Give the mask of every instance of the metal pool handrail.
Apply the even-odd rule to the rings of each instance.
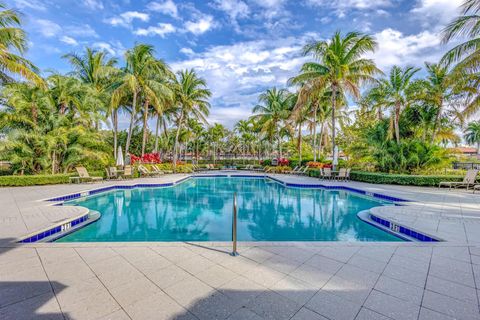
[[[233,200],[233,205],[232,224],[232,244],[233,246],[231,254],[233,256],[238,256],[239,254],[237,251],[237,200],[236,193],[234,193]]]

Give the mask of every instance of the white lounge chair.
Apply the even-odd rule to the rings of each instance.
[[[476,178],[478,174],[479,170],[473,169],[469,169],[471,170],[468,170],[462,182],[458,182],[444,181],[439,183],[439,188],[443,186],[448,186],[450,190],[453,186],[455,188],[462,187],[466,187],[468,191],[470,186],[474,186],[476,183]]]

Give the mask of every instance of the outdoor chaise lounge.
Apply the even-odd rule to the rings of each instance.
[[[331,168],[322,168],[320,172],[320,178],[325,179],[332,179],[332,172]]]
[[[103,177],[90,176],[88,172],[85,167],[81,166],[75,168],[79,176],[79,180],[82,181],[99,181],[103,180]]]
[[[301,168],[296,172],[294,174],[302,175],[306,175],[308,174],[308,170],[309,168],[310,167],[306,166]]]
[[[301,168],[302,168],[304,167],[295,166],[292,170],[285,172],[288,174],[294,174],[298,172]]]
[[[474,186],[476,182],[476,178],[478,174],[479,170],[473,169],[469,169],[471,170],[468,170],[462,182],[458,182],[444,181],[439,183],[439,188],[443,186],[448,186],[450,190],[453,186],[455,188],[462,187],[466,187],[468,191],[470,186]]]
[[[158,175],[161,173],[153,172],[149,171],[147,168],[142,165],[140,165],[139,164],[138,169],[140,172],[142,176],[153,176]]]
[[[127,165],[124,167],[124,171],[122,175],[123,178],[133,178],[133,167],[131,165]]]

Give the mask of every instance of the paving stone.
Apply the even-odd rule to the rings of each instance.
[[[153,319],[151,320],[175,319],[179,318],[188,314],[187,310],[183,308],[177,303],[165,294],[163,293],[159,293],[154,295],[138,301],[135,303],[127,306],[125,309],[129,316],[134,320],[146,320]]]
[[[215,265],[215,264],[206,258],[199,255],[195,256],[181,261],[176,265],[185,270],[191,274],[195,275],[206,270],[207,269]]]
[[[359,247],[343,247],[342,250],[338,250],[338,248],[334,247],[325,247],[327,248],[322,248],[319,252],[320,255],[336,260],[340,262],[346,263],[355,253],[359,251]]]
[[[412,270],[414,272],[418,272],[426,274],[428,271],[430,265],[430,261],[428,260],[416,259],[396,254],[394,254],[388,263],[390,265],[395,265],[408,269]]]
[[[291,320],[328,320],[328,319],[304,307],[297,312]]]
[[[214,292],[213,288],[205,284],[199,280],[195,278],[188,278],[172,285],[165,289],[166,293],[181,305],[188,309],[194,305],[197,300],[208,297],[210,295]]]
[[[168,288],[168,287],[177,283],[187,278],[191,278],[192,276],[184,270],[174,265],[170,266],[162,269],[156,272],[151,273],[147,275],[149,279],[162,289]]]
[[[257,297],[253,300],[248,303],[247,308],[248,308],[265,319],[270,320],[275,320],[290,319],[302,306],[272,291],[267,291],[262,293]]]
[[[260,265],[256,262],[247,258],[240,256],[238,257],[230,257],[219,263],[222,266],[240,275],[244,275],[249,273],[255,268],[259,266]]]
[[[277,271],[273,270],[261,265],[251,270],[243,276],[259,284],[264,287],[268,288],[272,286],[286,276],[285,274]]]
[[[232,300],[226,296],[221,293],[217,292],[212,292],[212,293],[198,300],[192,305],[188,308],[190,312],[196,316],[200,319],[208,320],[225,319],[235,312],[240,306],[237,301]]]
[[[318,255],[314,255],[312,258],[305,262],[305,264],[312,266],[322,271],[332,274],[336,273],[344,264],[335,260]]]
[[[362,307],[355,320],[387,320],[392,319],[373,311]]]
[[[401,299],[412,303],[417,305],[421,304],[423,293],[423,288],[419,287],[394,279],[385,276],[381,276],[375,285],[376,290]]]
[[[67,305],[61,304],[61,308],[63,312],[68,315],[68,318],[75,319],[94,319],[103,317],[112,313],[121,308],[118,304],[108,292],[102,292],[90,295],[83,299],[75,301],[75,302]]]
[[[314,267],[307,265],[302,265],[291,273],[290,272],[290,276],[300,280],[307,284],[311,288],[315,289],[319,289],[324,286],[333,275],[333,273],[328,273],[320,270]]]
[[[364,305],[367,308],[377,312],[388,317],[395,319],[402,320],[417,319],[419,312],[420,307],[416,305],[386,294],[375,290],[373,290],[370,295],[367,299]]]
[[[464,269],[466,272],[461,271],[457,269],[444,265],[436,264],[432,264],[429,271],[429,275],[436,276],[436,277],[454,282],[474,288],[474,279],[473,275],[472,270]]]
[[[295,260],[289,259],[285,257],[278,255],[276,255],[262,263],[262,265],[268,268],[287,274],[291,272],[297,268],[301,265],[301,263]]]
[[[50,284],[45,277],[45,281],[22,281],[0,282],[0,307],[23,301],[38,295],[47,293],[52,291]]]
[[[140,278],[116,287],[111,289],[110,288],[110,292],[117,302],[123,307],[127,306],[147,297],[162,292],[156,285],[146,278]]]
[[[256,298],[260,293],[267,291],[267,289],[256,283],[250,280],[243,277],[238,277],[228,282],[222,286],[218,289],[220,292],[239,304],[240,306],[244,306],[248,304],[252,300]]]
[[[219,265],[215,265],[197,274],[196,277],[212,287],[217,288],[239,276],[237,274]]]
[[[355,256],[360,255],[367,258],[377,260],[375,261],[387,262],[390,260],[396,248],[392,247],[361,247]]]
[[[322,289],[323,290],[341,297],[347,300],[354,302],[363,303],[366,299],[372,290],[372,286],[367,285],[352,281],[346,280],[338,276],[333,276],[328,282]]]
[[[426,273],[418,272],[396,265],[388,264],[383,273],[382,274],[391,278],[405,282],[413,285],[418,286],[423,288],[425,285],[427,275]]]
[[[0,309],[0,319],[5,320],[37,319],[42,319],[63,320],[64,318],[59,306],[52,292],[45,293],[12,305]]]
[[[477,304],[469,302],[465,302],[427,290],[424,292],[424,296],[422,306],[433,310],[453,317],[459,319],[480,319],[480,316]]]
[[[336,273],[336,276],[340,277],[344,279],[352,282],[356,282],[363,285],[367,287],[369,286],[373,286],[377,280],[380,275],[381,274],[368,271],[346,264]]]
[[[357,254],[351,258],[348,262],[347,264],[352,265],[364,270],[371,271],[377,273],[382,273],[386,265],[386,262],[379,261],[372,258],[361,256],[363,255]]]
[[[400,255],[415,260],[423,260],[427,262],[429,262],[431,258],[432,252],[432,248],[430,247],[398,247],[396,251],[395,250],[395,255]]]
[[[455,320],[458,318],[448,316],[444,314],[428,309],[422,307],[420,310],[419,320]]]
[[[257,247],[254,247],[250,249],[242,252],[242,256],[246,257],[259,263],[262,263],[276,255],[268,251]]]
[[[277,293],[301,305],[303,305],[315,294],[317,290],[313,289],[305,284],[305,283],[297,279],[290,276],[289,275],[272,286],[271,289]]]
[[[470,301],[476,304],[478,303],[476,290],[474,288],[466,286],[453,282],[432,276],[428,276],[426,288],[437,293],[444,295],[461,300]]]
[[[80,255],[85,262],[90,264],[93,263],[118,256],[118,253],[113,250],[114,249],[108,248],[76,248],[77,253]]]
[[[348,301],[336,295],[334,295],[323,290],[320,290],[306,305],[306,307],[330,319],[335,320],[349,320],[354,319],[359,310],[360,310],[361,304]]]
[[[264,320],[259,316],[257,315],[253,312],[244,307],[243,307],[234,312],[229,318],[228,316],[227,320]]]
[[[131,319],[128,315],[124,310],[121,309],[103,317],[99,318],[99,320],[129,320]]]
[[[175,247],[151,247],[151,249],[155,251],[159,254],[166,258],[174,263],[178,263],[184,260],[191,258],[197,254],[183,247],[177,247],[179,246]]]

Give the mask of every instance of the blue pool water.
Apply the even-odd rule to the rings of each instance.
[[[320,189],[287,188],[269,179],[257,178],[222,177],[214,178],[192,178],[173,187],[161,188],[143,188],[115,191],[73,201],[68,204],[80,205],[101,213],[101,219],[58,240],[59,242],[98,241],[231,241],[231,233],[233,194],[237,192],[238,210],[238,239],[246,241],[401,241],[400,239],[360,220],[357,216],[357,212],[386,203],[344,191],[331,191]]]

